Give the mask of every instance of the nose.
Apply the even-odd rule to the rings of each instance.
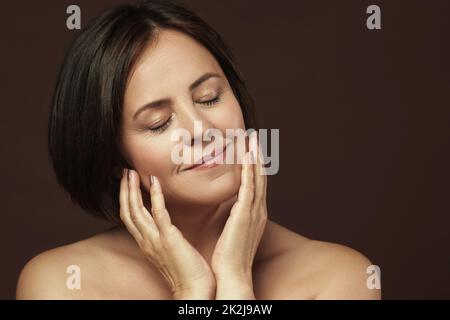
[[[209,138],[214,126],[206,115],[200,111],[199,111],[194,108],[186,108],[183,112],[179,113],[180,126],[184,128],[189,131],[191,139],[185,142],[188,146],[193,147],[197,143],[203,146],[206,139],[206,143],[210,143],[211,140]]]

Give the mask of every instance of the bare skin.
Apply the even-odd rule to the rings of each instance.
[[[117,227],[90,238],[44,252],[27,263],[19,278],[16,295],[18,299],[283,299],[380,299],[380,291],[367,289],[367,267],[372,264],[366,257],[348,247],[308,239],[270,220],[266,205],[266,180],[259,164],[225,164],[202,171],[189,170],[184,164],[174,164],[169,158],[174,144],[170,139],[170,131],[182,127],[194,134],[193,124],[195,120],[202,121],[205,129],[214,128],[224,132],[229,128],[245,129],[243,117],[239,104],[219,64],[206,49],[185,35],[172,31],[161,31],[157,41],[142,54],[131,73],[125,95],[121,141],[121,151],[131,167],[131,175],[121,175],[121,218],[126,227]],[[66,270],[69,265],[78,265],[81,271],[81,290],[69,290],[66,286],[67,275]],[[166,101],[137,114],[143,104],[162,99]],[[157,183],[149,183],[150,175],[157,177]]]
[[[22,271],[17,290],[17,299],[174,299],[162,275],[145,259],[135,241],[124,228],[114,228],[96,236],[71,244],[46,251],[32,259]],[[269,220],[260,245],[261,258],[253,266],[253,280],[256,299],[380,299],[380,290],[369,290],[366,286],[366,267],[372,264],[367,258],[352,249],[341,245],[308,239],[274,222]],[[81,290],[69,290],[66,286],[66,267],[74,264],[79,265],[81,270]]]
[[[128,208],[125,204],[121,209],[121,217],[125,222],[127,230],[122,227],[117,227],[91,238],[45,252],[32,259],[22,271],[17,288],[17,299],[246,299],[380,299],[380,290],[368,290],[366,283],[366,269],[372,263],[358,252],[340,245],[310,240],[291,231],[271,221],[265,221],[261,240],[257,242],[257,252],[251,252],[238,236],[245,232],[247,242],[252,242],[250,231],[239,230],[243,225],[242,221],[233,225],[226,224],[211,253],[208,247],[193,245],[177,232],[172,246],[165,244],[162,256],[150,255],[149,238],[136,233],[140,213],[134,212],[133,222],[129,221]],[[144,209],[148,218],[155,223],[154,228],[141,229],[149,235],[159,229],[162,238],[171,225],[169,214],[164,225],[161,213],[155,211],[164,207],[163,201],[158,203],[163,197],[159,184],[154,181],[151,188],[152,215]],[[238,195],[225,202],[237,203],[246,199],[246,195],[259,192],[257,187],[243,188],[251,177],[249,169],[258,165],[246,162],[242,166],[241,188]],[[69,265],[78,265],[82,273],[82,288],[73,291],[67,288],[65,271]],[[139,191],[137,181],[124,174],[121,186],[121,201],[134,198]],[[227,229],[239,241],[231,246],[232,256],[214,262],[217,250],[224,252],[222,237],[227,233]],[[194,287],[188,285],[184,291],[174,290],[173,284],[182,274],[185,281],[191,271],[195,271]],[[245,266],[248,256],[254,257],[249,273],[251,279],[235,276],[243,273],[229,272],[230,266],[237,271],[236,266]],[[203,276],[204,266],[206,273],[211,272],[211,279]],[[252,220],[250,227],[255,229],[258,220]],[[265,180],[259,177],[259,185],[265,185]],[[217,265],[226,267],[218,273]],[[249,214],[248,210],[242,212],[239,206],[240,214]],[[239,216],[233,206],[234,217]],[[234,260],[232,264],[227,263],[230,258]],[[233,215],[226,217],[228,223]],[[222,212],[219,208],[213,215]],[[136,203],[144,203],[136,198]],[[224,212],[229,212],[226,204]],[[182,261],[177,261],[181,255]]]

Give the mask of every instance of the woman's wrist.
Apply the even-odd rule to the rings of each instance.
[[[175,292],[173,295],[175,300],[213,300],[215,296],[215,292],[214,290],[204,289],[190,289],[192,290],[187,290],[180,292]]]
[[[217,281],[216,300],[256,300],[254,293],[253,285],[252,281],[247,279],[241,278],[230,278]]]
[[[216,290],[216,285],[211,283],[212,284],[204,284],[198,283],[198,285],[186,287],[187,288],[181,288],[175,291],[173,295],[175,300],[213,300],[215,296]]]

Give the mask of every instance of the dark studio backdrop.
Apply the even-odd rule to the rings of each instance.
[[[450,171],[450,128],[450,36],[449,1],[398,1],[238,0],[184,0],[186,4],[219,32],[235,54],[257,106],[260,128],[278,128],[280,132],[280,172],[269,177],[268,204],[271,219],[307,237],[345,244],[363,253],[381,268],[383,299],[450,298]],[[106,230],[110,225],[85,214],[71,203],[69,198],[57,184],[47,154],[46,134],[49,103],[58,69],[68,45],[77,32],[66,28],[66,8],[74,3],[80,7],[82,25],[105,9],[122,1],[104,0],[90,1],[86,0],[56,1],[2,1],[0,5],[1,59],[1,152],[0,298],[13,300],[18,273],[27,261],[42,251],[79,240]],[[381,30],[368,30],[366,8],[373,3],[381,7]]]

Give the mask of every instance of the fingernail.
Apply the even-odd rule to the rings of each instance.
[[[251,152],[252,163],[256,163],[255,158],[254,152],[252,149],[251,151],[250,154]]]
[[[125,178],[127,174],[127,170],[125,167],[123,170],[123,178]]]
[[[154,176],[152,175],[150,175],[150,185],[153,185],[154,183]]]
[[[133,177],[132,170],[131,169],[127,169],[128,174],[128,178],[131,182]]]

